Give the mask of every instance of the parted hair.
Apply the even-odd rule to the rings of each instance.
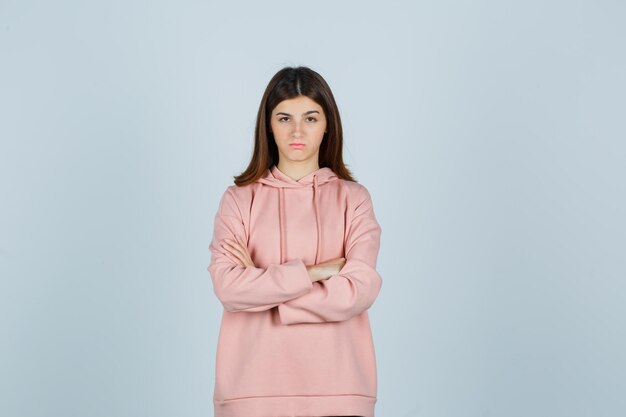
[[[252,183],[261,178],[267,169],[278,162],[279,154],[271,128],[271,114],[277,105],[283,101],[301,96],[305,96],[313,100],[322,107],[327,121],[326,131],[320,145],[318,164],[320,168],[328,167],[341,179],[357,182],[343,162],[343,131],[339,111],[330,87],[321,75],[309,68],[304,66],[284,67],[273,76],[266,88],[262,98],[257,115],[255,130],[254,148],[251,159],[246,169],[239,175],[234,177],[234,183],[238,186],[242,186]]]

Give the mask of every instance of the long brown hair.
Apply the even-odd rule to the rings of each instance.
[[[339,111],[330,87],[320,74],[307,67],[299,66],[297,67],[285,67],[278,71],[270,81],[263,95],[257,115],[255,131],[255,142],[252,157],[245,171],[239,175],[234,177],[234,181],[237,186],[242,186],[252,183],[261,178],[267,169],[278,163],[279,157],[278,151],[273,134],[269,129],[271,112],[281,101],[301,96],[307,96],[322,107],[327,121],[327,130],[320,145],[318,164],[320,168],[328,167],[340,178],[351,181],[356,182],[351,173],[346,167],[343,161],[342,151],[343,147],[343,131]]]

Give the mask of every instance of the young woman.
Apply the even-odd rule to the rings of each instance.
[[[224,307],[217,349],[214,400],[215,417],[293,417],[354,416],[373,417],[377,395],[377,375],[374,345],[367,311],[380,292],[382,281],[376,267],[381,232],[368,190],[352,178],[342,159],[342,127],[338,109],[328,84],[318,73],[306,67],[286,67],[276,73],[265,90],[257,116],[254,152],[247,168],[222,195],[215,218],[209,270],[215,294]]]

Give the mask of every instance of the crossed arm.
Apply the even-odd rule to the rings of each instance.
[[[245,243],[240,236],[235,236],[236,241],[231,238],[225,238],[224,242],[221,246],[225,255],[241,266],[244,267],[250,266],[255,267]],[[305,265],[311,281],[314,282],[330,278],[333,274],[338,274],[345,263],[345,258],[341,257],[315,265]]]
[[[296,258],[282,264],[273,264],[264,269],[255,267],[243,239],[243,225],[234,198],[228,192],[224,194],[215,220],[214,238],[210,246],[213,256],[209,267],[216,294],[227,311],[261,311],[276,307],[282,324],[315,323],[346,320],[366,310],[372,305],[382,286],[382,280],[376,269],[376,261],[380,243],[381,228],[376,220],[369,192],[363,186],[347,230],[345,245],[345,258],[338,258],[316,265],[305,265],[301,259]]]

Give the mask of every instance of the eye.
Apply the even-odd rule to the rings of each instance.
[[[282,117],[281,117],[277,120],[280,122],[284,120],[282,119],[288,119],[288,117],[286,116]]]
[[[313,119],[311,120],[316,121],[318,120],[314,117],[309,117],[306,119]]]

